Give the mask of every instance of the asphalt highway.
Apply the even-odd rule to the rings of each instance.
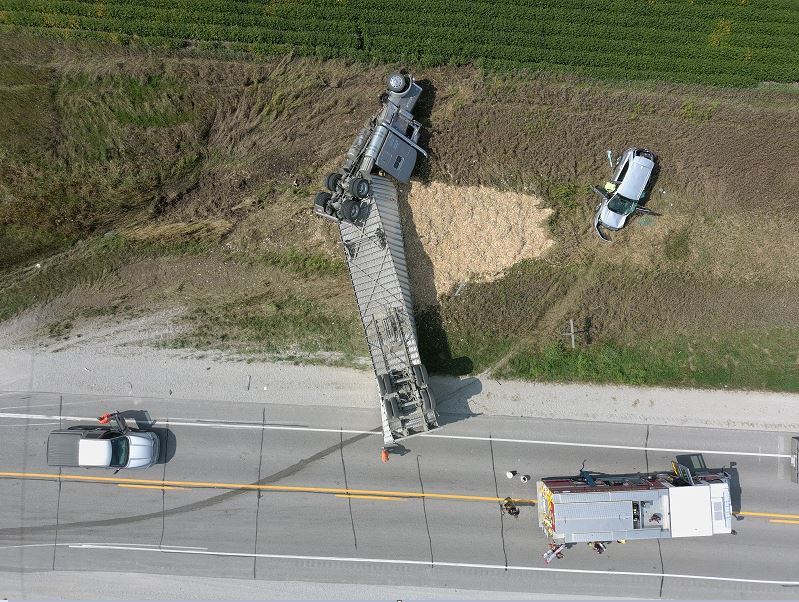
[[[251,579],[388,585],[401,597],[405,586],[602,596],[688,598],[796,598],[799,587],[799,488],[789,477],[790,434],[476,416],[443,416],[444,426],[433,433],[408,439],[403,450],[383,465],[379,456],[381,441],[376,412],[362,409],[125,398],[99,400],[76,395],[0,393],[0,567],[5,579],[32,580],[36,571],[105,571]],[[612,544],[602,556],[581,545],[568,549],[565,557],[546,566],[541,557],[548,544],[535,519],[535,480],[541,477],[576,474],[580,467],[610,473],[667,470],[676,455],[699,455],[708,467],[733,466],[736,535]],[[147,470],[62,469],[47,467],[45,445],[50,430],[90,422],[114,408],[152,427],[162,439],[162,462]],[[520,518],[501,515],[498,500],[508,496],[522,500]],[[504,476],[508,469],[532,476],[528,484]]]

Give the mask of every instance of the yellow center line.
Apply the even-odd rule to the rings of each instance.
[[[0,472],[0,477],[39,479],[68,480],[80,482],[95,482],[115,484],[121,487],[152,489],[174,489],[201,488],[315,493],[322,494],[333,494],[339,497],[348,497],[361,499],[400,500],[417,498],[491,502],[501,502],[506,499],[500,497],[405,491],[394,491],[296,486],[268,485],[195,481],[140,479],[121,477],[106,477],[86,475],[63,475],[44,473]],[[734,514],[741,516],[764,517],[775,519],[768,522],[790,524],[799,524],[799,515],[741,511]],[[537,505],[537,500],[520,498],[512,500],[517,504]]]
[[[741,512],[734,513],[741,516],[766,517],[784,519],[799,519],[799,515],[793,514],[780,514],[760,512],[755,512],[741,511]]]
[[[154,485],[160,487],[166,486],[229,489],[292,492],[318,493],[327,494],[344,494],[348,495],[359,494],[370,496],[380,495],[407,498],[444,499],[451,500],[500,502],[505,499],[500,497],[433,493],[426,493],[407,491],[393,491],[316,487],[269,485],[212,482],[139,479],[120,477],[105,477],[81,475],[11,472],[0,472],[0,477],[9,477],[39,479],[70,480],[82,482],[98,482],[119,484]],[[536,504],[536,499],[514,499],[518,503]]]
[[[153,489],[162,490],[184,490],[187,489],[182,487],[166,486],[148,485],[128,484],[117,484],[118,487],[129,488]]]
[[[342,498],[368,499],[371,500],[379,500],[402,501],[406,501],[406,498],[396,497],[383,496],[369,495],[363,495],[341,494],[336,494],[335,497]]]
[[[774,519],[770,519],[769,522],[772,523],[790,524],[794,524],[799,525],[799,521],[795,520],[788,520]]]

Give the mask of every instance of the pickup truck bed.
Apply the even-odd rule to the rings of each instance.
[[[79,454],[79,444],[82,438],[82,433],[79,431],[71,432],[54,432],[49,435],[47,446],[47,462],[49,466],[60,466],[75,467],[79,466],[78,462]]]

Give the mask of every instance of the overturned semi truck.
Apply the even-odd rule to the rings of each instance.
[[[346,154],[342,167],[326,177],[326,192],[319,192],[314,199],[314,213],[338,225],[355,294],[379,389],[384,439],[385,444],[438,427],[435,401],[429,389],[427,372],[420,359],[399,212],[397,187],[388,176],[402,183],[408,182],[419,154],[428,155],[418,143],[421,127],[411,114],[423,90],[410,75],[395,73],[389,76],[387,89],[380,97],[382,108],[365,123]]]

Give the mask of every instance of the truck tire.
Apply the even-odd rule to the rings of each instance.
[[[334,212],[329,202],[332,197],[329,192],[318,192],[314,199],[314,207],[318,208],[318,210],[330,215]]]
[[[427,386],[427,375],[423,365],[419,364],[415,364],[417,365],[413,365],[414,376],[415,376],[417,383],[421,386]]]
[[[393,393],[394,389],[392,381],[390,374],[383,374],[378,377],[379,382],[380,381],[383,393]]]
[[[350,181],[349,190],[350,193],[353,197],[361,199],[368,197],[371,192],[371,183],[366,178],[355,178]]]
[[[409,86],[409,78],[401,73],[396,72],[390,74],[387,81],[387,86],[390,91],[399,94],[407,90]]]
[[[353,199],[347,199],[341,203],[341,207],[340,210],[342,219],[352,222],[356,221],[360,215],[361,209],[360,201]]]
[[[336,172],[333,172],[327,175],[325,183],[326,187],[330,192],[335,193],[338,185],[342,177],[340,173]]]

